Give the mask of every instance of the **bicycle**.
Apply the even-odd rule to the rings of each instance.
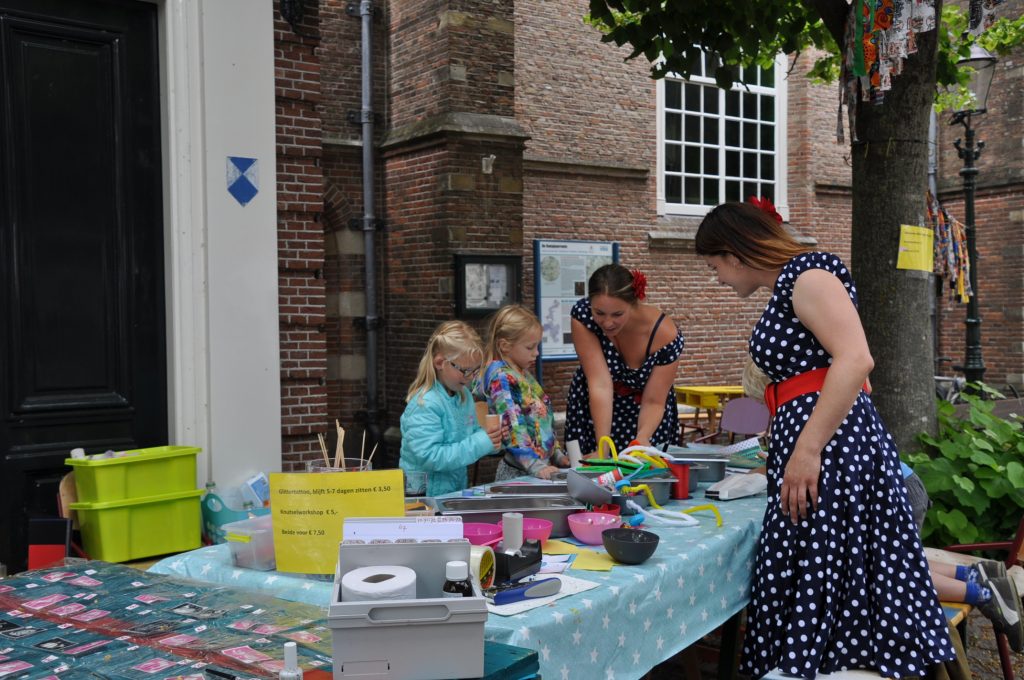
[[[954,404],[961,402],[961,395],[966,387],[967,383],[965,378],[961,376],[949,376],[936,374],[933,376],[935,384],[935,394],[938,399]],[[943,363],[951,362],[953,360],[948,357],[937,357],[935,361],[937,373],[939,372]],[[960,367],[952,366],[954,370],[961,371]]]

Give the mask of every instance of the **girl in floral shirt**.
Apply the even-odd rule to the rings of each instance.
[[[502,446],[503,458],[496,473],[496,480],[505,480],[529,474],[547,480],[561,467],[568,467],[569,461],[556,442],[553,413],[550,400],[530,370],[535,364],[542,335],[542,325],[531,311],[519,305],[509,305],[500,309],[491,320],[483,367],[476,391],[486,399],[489,412],[501,416],[503,437]]]

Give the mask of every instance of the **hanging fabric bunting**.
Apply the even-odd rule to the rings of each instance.
[[[970,0],[969,5],[969,15],[968,32],[975,36],[979,35],[990,27],[996,19],[996,9],[999,5],[1003,4],[1004,0]]]
[[[951,217],[931,193],[927,192],[926,198],[928,215],[935,233],[933,241],[935,250],[935,275],[948,279],[948,284],[951,291],[951,300],[965,305],[973,294],[970,285],[970,262],[966,242],[966,232],[963,224]]]

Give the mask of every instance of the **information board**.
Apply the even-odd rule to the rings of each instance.
[[[618,242],[534,240],[535,294],[536,313],[542,324],[543,330],[540,361],[576,359],[576,354],[571,335],[571,310],[576,301],[587,296],[587,282],[592,273],[602,266],[618,261]]]

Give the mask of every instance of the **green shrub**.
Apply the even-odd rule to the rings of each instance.
[[[938,408],[939,433],[935,438],[923,433],[917,437],[926,449],[903,457],[921,479],[933,503],[925,519],[922,535],[925,544],[938,547],[952,544],[1003,541],[1012,539],[1024,511],[1024,429],[1021,418],[1015,414],[1004,420],[992,414],[994,402],[964,393],[963,398],[969,405],[967,419],[960,418],[951,404],[940,400]],[[982,385],[977,387],[992,396],[1002,396]]]

